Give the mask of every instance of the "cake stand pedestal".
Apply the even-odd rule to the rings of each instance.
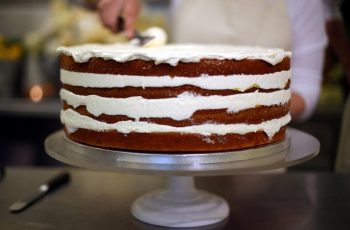
[[[131,209],[133,216],[144,222],[156,225],[170,227],[194,227],[205,226],[221,222],[229,216],[229,206],[223,198],[195,188],[193,176],[229,175],[284,168],[306,161],[316,156],[319,152],[320,144],[316,138],[304,132],[288,127],[286,137],[282,142],[244,150],[214,153],[189,154],[191,153],[167,154],[145,153],[103,149],[80,144],[67,139],[63,131],[58,131],[50,135],[45,141],[45,149],[50,156],[62,162],[79,167],[98,170],[145,174],[162,175],[169,175],[166,189],[150,192],[136,199],[132,205]]]
[[[168,177],[168,184],[166,189],[154,191],[141,196],[132,204],[131,210],[134,217],[144,222],[162,226],[177,227],[195,227],[209,225],[219,222],[228,217],[229,213],[229,206],[223,198],[207,192],[195,189],[193,177],[185,176],[174,177]]]

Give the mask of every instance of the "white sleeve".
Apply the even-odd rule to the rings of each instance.
[[[292,91],[297,93],[305,100],[305,108],[300,119],[305,120],[311,115],[315,108],[319,97],[321,86],[324,55],[324,51],[327,43],[327,38],[325,28],[325,22],[323,12],[323,5],[321,0],[286,0],[292,29],[292,48],[291,69],[292,73],[291,82],[291,87]]]

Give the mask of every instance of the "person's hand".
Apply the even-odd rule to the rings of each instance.
[[[305,102],[302,96],[295,92],[292,92],[291,96],[291,100],[290,109],[291,115],[293,120],[299,120],[305,108]]]
[[[104,25],[110,29],[114,32],[119,32],[117,28],[118,28],[118,16],[123,17],[125,22],[124,29],[127,37],[130,38],[134,35],[134,27],[135,21],[139,13],[140,9],[140,4],[138,0],[99,0],[97,6],[100,17]]]

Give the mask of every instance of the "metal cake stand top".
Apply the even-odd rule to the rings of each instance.
[[[286,138],[281,142],[260,147],[243,150],[212,153],[190,154],[192,153],[172,154],[146,153],[117,150],[104,149],[81,144],[72,141],[67,138],[62,130],[56,132],[47,137],[45,141],[45,148],[47,153],[54,158],[64,163],[79,167],[99,170],[131,173],[154,174],[180,176],[226,175],[244,173],[288,167],[308,160],[314,157],[318,154],[320,148],[320,144],[318,140],[309,134],[292,128],[288,128]]]

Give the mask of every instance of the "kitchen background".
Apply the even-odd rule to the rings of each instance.
[[[103,28],[95,12],[89,8],[89,1],[69,0],[0,0],[0,123],[3,130],[0,135],[0,163],[10,165],[17,165],[26,166],[33,165],[37,166],[60,165],[57,161],[50,158],[44,151],[44,139],[51,133],[62,128],[59,118],[59,113],[61,105],[57,95],[60,88],[58,58],[55,52],[56,48],[61,45],[72,45],[90,42],[121,42],[126,41],[123,36],[114,34]],[[315,113],[309,121],[303,123],[291,124],[291,126],[305,131],[317,137],[321,143],[321,151],[318,157],[306,163],[291,168],[291,170],[306,170],[333,171],[346,92],[344,81],[345,79],[342,67],[332,51],[327,49],[324,77],[321,96]],[[166,29],[169,1],[163,0],[144,0],[144,10],[137,23],[137,28],[141,30],[151,25],[156,25]],[[344,1],[341,6],[343,17],[347,32],[350,32],[349,1]],[[81,2],[86,3],[83,8]]]

